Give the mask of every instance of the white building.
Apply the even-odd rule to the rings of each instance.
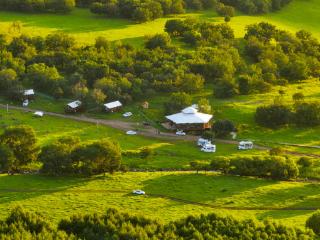
[[[166,117],[170,122],[172,128],[186,130],[201,130],[210,129],[211,127],[210,120],[212,119],[213,115],[198,112],[198,110],[193,107],[188,107],[184,109],[179,113],[167,116]]]
[[[119,101],[113,101],[115,102],[111,102],[104,104],[105,108],[105,110],[109,112],[113,112],[118,110],[123,106],[121,102]]]

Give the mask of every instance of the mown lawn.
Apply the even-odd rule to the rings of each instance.
[[[320,207],[320,186],[316,184],[305,183],[283,182],[250,178],[223,176],[212,174],[197,174],[190,172],[150,172],[143,173],[138,172],[101,176],[88,179],[74,178],[53,178],[41,176],[23,175],[14,176],[0,175],[0,217],[6,216],[8,210],[15,206],[20,205],[32,211],[38,211],[54,221],[79,213],[91,213],[96,212],[103,213],[106,208],[114,207],[127,212],[140,214],[148,217],[157,218],[167,221],[193,214],[216,212],[225,215],[233,215],[239,218],[257,217],[259,219],[273,218],[287,224],[303,227],[306,219],[313,211],[276,210],[272,211],[240,210],[224,210],[219,208],[215,209],[204,207],[152,196],[133,196],[130,192],[134,189],[142,189],[151,194],[159,194],[182,199],[224,207],[228,206],[237,207]]]
[[[218,23],[225,21],[212,10],[209,10],[196,13],[190,13],[158,19],[154,21],[141,24],[137,24],[131,21],[123,19],[112,19],[92,14],[88,9],[76,9],[70,14],[65,15],[45,14],[28,14],[12,12],[0,12],[0,32],[9,32],[11,24],[15,21],[19,21],[23,24],[22,32],[32,35],[46,35],[52,32],[59,31],[64,31],[76,37],[77,41],[82,44],[87,43],[93,43],[97,36],[103,36],[111,41],[120,40],[131,43],[136,46],[141,46],[145,35],[151,35],[162,32],[166,21],[171,18],[180,18],[193,17]],[[283,29],[294,32],[301,29],[305,29],[313,33],[316,37],[320,38],[320,6],[318,0],[294,0],[288,6],[277,12],[264,15],[254,16],[250,16],[239,13],[229,23],[234,30],[237,37],[242,37],[245,32],[245,27],[249,24],[255,23],[263,21],[267,21]],[[19,33],[10,31],[12,34]]]
[[[149,138],[137,135],[131,136],[126,135],[124,131],[118,130],[105,126],[86,123],[65,119],[48,116],[41,118],[34,117],[32,113],[11,110],[7,113],[5,109],[0,109],[0,132],[7,126],[24,124],[32,126],[35,130],[41,146],[49,143],[63,136],[78,136],[82,141],[97,140],[104,138],[109,138],[118,142],[123,150],[136,150],[142,147],[148,146],[154,149],[154,155],[146,159],[125,157],[123,161],[131,167],[138,168],[172,168],[179,169],[188,167],[190,162],[194,160],[210,161],[214,156],[229,155],[256,154],[262,154],[263,152],[254,150],[243,152],[239,152],[236,145],[217,144],[217,153],[211,154],[201,152],[194,142],[184,141],[183,139],[176,141],[170,141],[166,140]]]

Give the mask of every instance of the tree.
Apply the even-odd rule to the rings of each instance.
[[[217,120],[213,125],[213,132],[214,132],[216,137],[225,137],[229,135],[232,132],[236,131],[236,129],[234,125],[231,121],[227,120]]]
[[[121,151],[119,145],[107,139],[102,139],[102,140],[89,143],[81,145],[73,150],[71,154],[71,158],[74,166],[76,166],[75,171],[80,174],[89,175],[98,174],[107,172],[112,173],[120,168],[121,162]]]
[[[233,83],[229,81],[225,80],[217,83],[214,88],[214,96],[218,98],[229,98],[234,96],[238,93],[237,86]]]
[[[292,98],[293,100],[296,104],[302,102],[304,99],[305,98],[303,93],[302,92],[298,92],[294,94],[293,94]]]
[[[192,99],[190,95],[186,93],[182,92],[172,93],[171,95],[168,102],[166,103],[165,104],[166,113],[169,114],[174,113],[178,111],[180,111],[184,108],[190,106],[192,103]]]
[[[74,172],[73,168],[73,164],[71,160],[71,152],[78,146],[80,142],[79,138],[73,137],[65,137],[42,148],[38,158],[39,161],[43,164],[41,170],[42,173],[56,176],[63,175],[73,174]]]
[[[312,216],[307,219],[306,223],[306,227],[312,229],[315,234],[320,235],[320,211],[316,211],[318,212],[315,212]]]
[[[0,91],[5,93],[10,89],[18,85],[17,77],[17,73],[12,69],[4,69],[0,71]]]
[[[8,146],[4,145],[0,145],[0,172],[11,172],[14,166],[14,163],[16,160],[13,152]]]
[[[302,126],[316,126],[320,125],[320,108],[319,103],[315,103],[317,102],[313,103],[301,103],[296,106],[296,108],[294,116],[294,120],[297,125]]]
[[[297,164],[305,168],[312,167],[314,163],[313,159],[309,157],[300,157],[298,161],[297,160]]]
[[[12,168],[15,171],[19,170],[20,167],[28,164],[36,160],[39,150],[37,146],[37,141],[35,133],[33,129],[29,126],[23,125],[15,126],[6,128],[3,133],[0,137],[0,144],[6,145],[13,153],[15,158]]]
[[[205,162],[201,161],[192,161],[190,162],[190,166],[194,171],[195,169],[198,175],[199,171],[203,171],[201,170],[207,171],[209,168],[209,164]]]
[[[145,43],[145,47],[149,49],[154,49],[158,47],[161,48],[167,48],[170,44],[171,40],[169,35],[167,34],[157,34],[153,36],[148,38]]]
[[[274,105],[257,107],[255,115],[255,120],[259,125],[271,128],[275,128],[280,127],[289,123],[291,119],[292,115],[291,111],[288,107],[283,105],[273,104]]]
[[[199,112],[201,112],[205,113],[210,114],[212,113],[212,109],[209,101],[207,100],[209,99],[202,98],[198,101],[197,105],[198,103],[198,108]]]

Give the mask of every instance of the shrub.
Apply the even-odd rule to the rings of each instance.
[[[310,228],[311,229],[312,229],[315,234],[320,235],[320,211],[316,211],[318,212],[315,212],[312,216],[307,219],[306,223],[306,227]]]

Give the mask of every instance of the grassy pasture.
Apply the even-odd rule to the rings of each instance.
[[[31,126],[35,129],[40,145],[47,144],[63,136],[77,136],[84,141],[89,140],[97,140],[103,138],[110,138],[119,142],[123,150],[136,150],[147,145],[155,150],[155,155],[147,159],[143,159],[136,157],[125,158],[124,162],[132,167],[153,168],[159,169],[162,168],[174,168],[178,169],[188,167],[190,161],[195,160],[210,161],[214,156],[229,155],[254,154],[261,154],[261,151],[251,150],[253,151],[240,152],[236,149],[237,145],[217,144],[217,153],[211,154],[201,152],[195,143],[186,141],[172,141],[148,138],[141,136],[128,136],[122,131],[108,127],[80,122],[48,116],[41,118],[36,118],[30,113],[10,110],[8,114],[5,109],[0,109],[0,129],[4,129],[7,126],[22,124],[26,124]]]
[[[0,32],[6,32],[11,31],[10,27],[13,21],[19,21],[23,24],[22,32],[32,35],[46,35],[52,32],[59,31],[64,31],[76,37],[77,41],[82,44],[87,43],[93,43],[96,36],[103,36],[111,41],[120,40],[131,43],[136,46],[141,46],[144,35],[152,35],[163,31],[164,25],[167,20],[171,18],[180,18],[193,17],[215,22],[223,22],[223,18],[219,17],[213,10],[209,10],[196,13],[190,13],[158,19],[154,21],[141,24],[137,24],[131,21],[123,19],[112,19],[92,14],[86,9],[76,9],[69,15],[37,14],[28,14],[12,12],[0,12]],[[245,27],[249,24],[263,21],[267,21],[281,28],[294,32],[301,29],[305,29],[313,33],[316,37],[320,38],[320,33],[319,29],[320,23],[320,6],[318,0],[295,0],[280,11],[260,16],[249,16],[239,13],[231,20],[230,24],[234,30],[237,37],[241,37],[244,35]]]
[[[19,175],[15,176],[0,175],[0,217],[6,216],[8,210],[15,206],[20,205],[32,211],[39,211],[49,218],[56,222],[60,219],[78,213],[104,212],[106,208],[112,207],[125,211],[141,214],[148,217],[157,218],[167,221],[193,214],[216,212],[225,215],[233,215],[240,218],[256,217],[261,220],[270,217],[288,224],[303,227],[306,219],[313,211],[279,210],[270,211],[266,210],[226,210],[204,207],[152,196],[134,196],[130,194],[133,189],[142,189],[151,194],[159,194],[182,199],[224,207],[228,206],[237,207],[319,207],[320,189],[319,184],[284,182],[249,178],[222,176],[211,174],[197,174],[189,172],[177,172],[167,173],[163,172],[143,173],[128,173],[103,176],[89,179],[71,178],[55,178],[27,175],[23,176]]]
[[[249,139],[259,143],[271,146],[275,146],[279,143],[285,143],[300,144],[314,146],[320,146],[320,127],[308,128],[301,128],[290,126],[278,129],[268,129],[259,127],[254,120],[254,115],[257,107],[265,105],[271,104],[278,95],[279,97],[279,90],[281,90],[285,93],[282,98],[283,103],[291,105],[293,104],[292,95],[298,92],[302,92],[305,96],[305,101],[310,102],[319,100],[320,82],[316,79],[295,84],[291,84],[286,86],[276,86],[271,92],[263,94],[254,94],[246,96],[237,96],[231,99],[217,99],[212,96],[212,87],[207,85],[207,90],[202,93],[193,96],[195,103],[199,98],[204,97],[209,99],[213,110],[215,119],[228,119],[233,121],[239,128],[238,139]],[[159,107],[164,105],[168,98],[168,96],[164,95],[162,96],[158,96],[150,100],[150,109],[146,111],[147,116],[152,119],[161,119],[164,115],[163,108]],[[289,149],[305,152],[310,152],[320,154],[320,149],[291,148]]]

